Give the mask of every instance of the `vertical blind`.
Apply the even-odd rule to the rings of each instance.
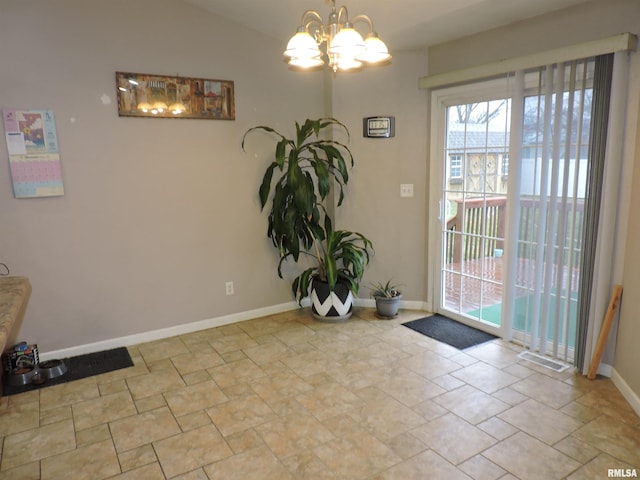
[[[526,81],[516,82],[517,88],[513,95],[513,105],[522,104],[522,115],[512,117],[512,129],[521,131],[511,137],[511,158],[520,165],[519,175],[510,179],[510,210],[518,213],[511,218],[509,237],[515,245],[510,252],[511,277],[506,284],[515,286],[511,295],[505,295],[505,311],[507,316],[519,315],[524,319],[524,329],[513,333],[530,350],[568,362],[573,360],[576,344],[575,339],[581,280],[585,278],[580,271],[583,255],[583,238],[585,229],[584,212],[587,199],[587,178],[591,169],[588,145],[592,116],[593,59],[582,59],[544,66],[529,72],[519,72]]]
[[[599,222],[604,171],[611,87],[611,78],[613,67],[613,54],[596,57],[594,77],[592,117],[589,156],[591,163],[587,185],[588,199],[585,206],[584,221],[587,226],[597,226]],[[590,302],[586,300],[592,297],[593,281],[585,281],[595,277],[595,264],[598,228],[585,228],[583,235],[583,253],[580,269],[584,281],[580,284],[580,292],[578,306],[578,318],[583,319],[577,326],[575,364],[580,370],[584,370],[586,349],[589,330],[589,318]]]

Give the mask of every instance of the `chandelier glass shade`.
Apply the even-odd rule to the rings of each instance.
[[[284,53],[285,59],[290,66],[297,69],[304,69],[317,68],[327,63],[334,72],[360,69],[364,65],[374,65],[388,62],[391,58],[387,47],[374,30],[372,20],[367,15],[358,15],[349,21],[347,8],[343,6],[336,10],[335,0],[331,0],[332,9],[325,24],[320,14],[314,10],[307,10],[302,16],[301,24],[294,35],[289,41]],[[353,26],[357,23],[365,23],[369,30],[364,38]]]

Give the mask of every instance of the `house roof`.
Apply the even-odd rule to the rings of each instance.
[[[449,130],[447,138],[447,149],[449,153],[457,152],[478,153],[487,152],[500,153],[508,151],[508,146],[509,136],[505,132],[487,131],[473,131],[469,130],[465,131]]]

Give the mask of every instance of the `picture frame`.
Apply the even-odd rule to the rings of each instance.
[[[234,81],[224,80],[123,72],[116,72],[116,86],[118,98],[118,115],[124,117],[202,119],[215,120],[235,120],[235,104]]]

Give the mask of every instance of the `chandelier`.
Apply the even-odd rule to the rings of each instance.
[[[347,8],[343,5],[336,11],[335,0],[330,0],[332,8],[327,23],[323,22],[321,15],[316,10],[307,10],[302,16],[301,24],[287,45],[284,55],[288,64],[297,69],[306,69],[323,66],[327,61],[329,66],[334,72],[360,69],[364,65],[375,65],[389,61],[391,57],[385,44],[374,30],[372,20],[367,15],[358,15],[349,20]],[[364,39],[355,29],[354,25],[359,22],[368,24],[369,30]]]

